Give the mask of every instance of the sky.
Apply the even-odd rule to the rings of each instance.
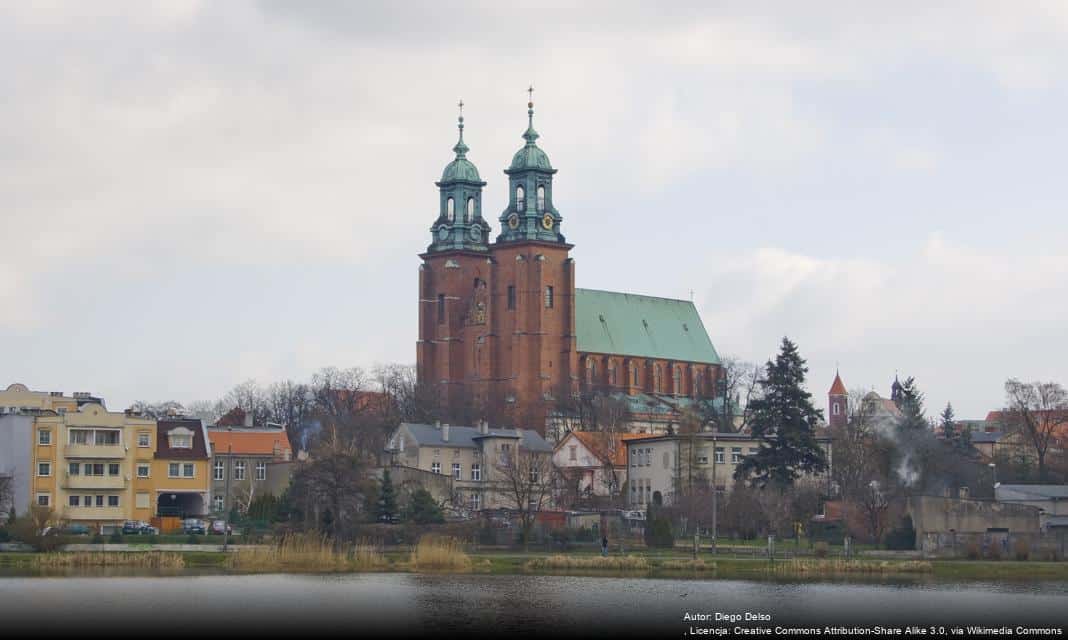
[[[458,101],[463,99],[468,155],[487,182],[483,201],[495,235],[506,199],[504,169],[523,141],[528,85],[533,85],[539,143],[555,165],[554,196],[577,267],[577,286],[694,300],[719,354],[760,362],[774,355],[783,336],[794,339],[809,364],[809,389],[822,401],[838,367],[847,386],[888,392],[895,374],[915,377],[933,415],[951,400],[959,417],[980,418],[1003,403],[1005,378],[1068,382],[1068,235],[1065,158],[1068,147],[1068,4],[1056,2],[808,2],[626,3],[282,2],[259,2],[0,3],[0,242],[0,386],[19,381],[37,390],[93,391],[118,410],[137,400],[214,400],[241,381],[302,380],[321,367],[415,362],[418,254],[428,245],[439,198],[434,183],[452,157]]]

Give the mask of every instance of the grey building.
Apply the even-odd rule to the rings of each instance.
[[[208,435],[211,445],[211,512],[217,514],[227,513],[236,506],[239,511],[244,511],[257,496],[268,494],[279,495],[289,486],[294,464],[294,458],[287,432],[283,426],[270,424],[265,427],[208,427]]]
[[[31,456],[31,443],[34,419],[34,415],[15,413],[6,413],[0,416],[0,477],[9,486],[8,495],[0,495],[0,518],[5,518],[13,503],[17,514],[24,514],[30,506]]]

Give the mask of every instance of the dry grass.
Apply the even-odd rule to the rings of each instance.
[[[312,533],[288,535],[272,548],[242,549],[231,554],[227,559],[227,568],[244,571],[330,571],[367,570],[381,567],[387,564],[384,557],[373,545],[361,543],[348,548],[337,546],[329,536]]]
[[[46,554],[36,557],[36,564],[40,567],[123,567],[150,568],[181,569],[185,567],[184,557],[180,553],[166,552],[80,552],[63,553],[59,552]]]
[[[420,538],[418,543],[413,550],[410,557],[409,565],[412,570],[469,571],[473,568],[472,560],[463,549],[463,544],[455,538],[426,535]]]
[[[668,560],[660,564],[659,568],[667,570],[684,571],[714,571],[716,568],[716,562],[705,562],[705,559],[700,559],[674,560]]]
[[[926,561],[867,561],[838,559],[834,560],[822,560],[796,559],[791,561],[778,563],[768,569],[776,573],[795,574],[812,574],[875,573],[881,574],[890,573],[933,573],[933,565]]]
[[[644,556],[586,556],[558,555],[532,559],[526,565],[526,569],[539,570],[595,570],[618,571],[644,571],[653,568]]]

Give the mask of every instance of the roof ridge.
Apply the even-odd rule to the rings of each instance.
[[[605,293],[619,295],[624,295],[651,299],[656,300],[662,300],[674,302],[680,302],[696,306],[694,301],[685,299],[675,298],[671,298],[663,296],[657,296],[646,294],[619,291],[615,291],[600,289],[596,289],[581,287],[576,287],[576,291],[585,291],[599,293]]]

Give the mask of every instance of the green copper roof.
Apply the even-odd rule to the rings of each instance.
[[[459,138],[457,144],[452,148],[457,157],[445,167],[440,182],[444,183],[458,181],[481,182],[478,171],[474,164],[466,159],[466,154],[469,149],[463,139],[464,120],[462,114],[458,119]]]
[[[693,303],[686,301],[623,293],[576,288],[576,326],[577,348],[579,352],[612,354],[713,364],[719,364],[720,360]]]
[[[528,128],[522,137],[526,140],[526,145],[515,153],[508,171],[520,171],[530,169],[536,169],[546,171],[552,171],[551,165],[545,152],[535,145],[539,135],[533,127],[532,121],[533,113],[533,103],[528,103]]]

